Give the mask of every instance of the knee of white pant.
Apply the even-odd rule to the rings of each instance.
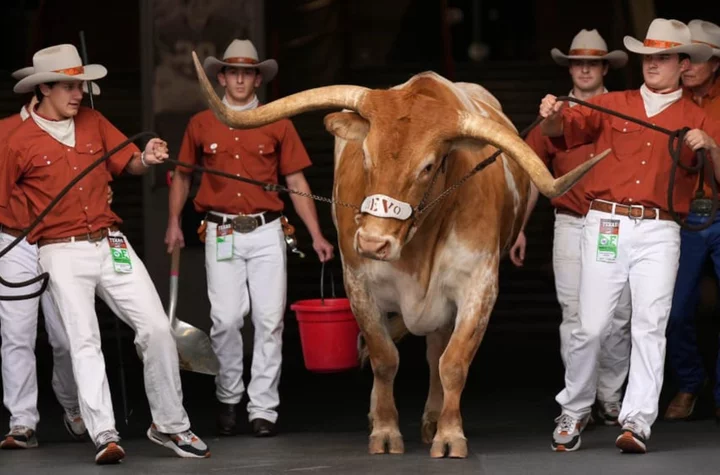
[[[154,346],[173,339],[172,332],[168,318],[164,315],[161,317],[156,317],[144,323],[138,329],[136,337],[136,342],[142,345],[147,345]]]

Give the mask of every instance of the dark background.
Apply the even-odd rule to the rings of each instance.
[[[486,0],[310,1],[277,0],[264,2],[264,36],[253,41],[264,43],[264,56],[278,59],[281,74],[265,89],[266,101],[312,87],[336,83],[388,88],[421,71],[433,70],[452,79],[479,83],[496,95],[519,130],[533,121],[539,101],[546,93],[565,94],[572,88],[568,72],[550,61],[549,49],[557,47],[566,52],[573,36],[582,28],[597,28],[611,49],[623,49],[622,37],[628,34],[642,39],[652,17],[675,18],[685,22],[697,17],[717,22],[720,16],[714,2],[634,2],[615,0],[585,6],[573,0],[515,1]],[[140,2],[52,1],[4,1],[0,7],[0,31],[6,47],[0,70],[0,112],[4,116],[16,113],[26,98],[12,94],[11,71],[31,64],[33,52],[46,46],[68,42],[79,46],[78,31],[85,30],[90,61],[106,65],[110,74],[100,82],[104,93],[95,99],[95,106],[129,136],[143,130],[148,106],[143,104],[142,39]],[[501,266],[500,295],[485,339],[469,377],[466,396],[492,393],[496,387],[514,387],[549,400],[562,386],[562,369],[559,358],[557,329],[561,316],[555,297],[551,258],[553,226],[552,209],[542,197],[527,229],[529,243],[525,266],[518,270],[506,259]],[[362,429],[369,399],[370,370],[333,375],[312,375],[303,367],[297,323],[289,305],[298,300],[319,297],[320,266],[303,225],[288,205],[287,216],[297,229],[300,245],[309,256],[304,259],[288,254],[288,309],[286,321],[281,413],[286,425],[300,430],[319,421],[314,407],[356,401],[348,416]],[[160,196],[168,191],[155,183],[150,194],[139,177],[124,177],[116,180],[113,208],[124,220],[124,231],[149,268],[164,301],[167,296],[167,272],[169,261],[162,246],[167,205]],[[183,218],[187,246],[181,276],[180,318],[207,330],[209,326],[204,271],[194,232],[199,220],[189,203]],[[323,111],[293,118],[315,165],[305,173],[315,194],[330,197],[332,188],[332,138],[322,127]],[[419,412],[425,399],[427,375],[423,339],[414,337],[402,342],[398,398],[406,396]],[[699,334],[708,365],[713,368],[717,345],[716,301],[717,283],[709,268],[703,284]],[[132,332],[121,324],[122,349],[134,417],[143,426],[147,420],[140,365],[132,347]],[[101,302],[98,306],[108,373],[119,421],[121,416],[119,363],[112,315]],[[212,377],[183,373],[187,404],[201,415],[214,406]],[[49,376],[52,364],[44,331],[39,324],[38,359],[42,404],[53,405]],[[642,80],[638,59],[633,54],[627,68],[607,74],[606,85],[610,90],[639,87]],[[322,228],[329,241],[337,243],[328,205],[317,202]],[[468,46],[474,37],[489,46],[489,55],[480,63],[468,58]],[[339,257],[331,265],[339,295],[343,295]],[[698,412],[708,414],[711,402],[705,393]],[[463,13],[460,22],[442,23],[448,14]],[[665,397],[672,392],[671,379],[667,380]],[[7,411],[0,411],[0,427],[6,419]],[[171,148],[178,149],[177,138],[171,139]],[[210,418],[195,424],[212,424]]]

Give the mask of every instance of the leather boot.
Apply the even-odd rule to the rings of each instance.
[[[236,435],[236,404],[231,404],[219,403],[220,408],[217,419],[217,427],[219,435],[229,436]]]
[[[261,418],[257,418],[252,421],[252,428],[253,432],[256,437],[274,437],[277,433],[275,424],[267,420]]]
[[[669,405],[664,416],[665,420],[673,421],[684,420],[688,419],[692,415],[697,399],[697,395],[685,392],[678,392]]]

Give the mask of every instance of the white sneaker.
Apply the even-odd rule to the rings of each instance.
[[[553,441],[551,447],[553,451],[563,452],[574,451],[580,448],[581,444],[581,439],[580,435],[589,421],[589,415],[581,419],[576,419],[567,414],[563,414],[556,419],[557,425],[553,433]]]
[[[116,431],[104,431],[99,434],[95,442],[96,450],[95,462],[100,465],[119,463],[124,459],[125,454],[124,450],[118,443],[120,439]]]
[[[83,420],[81,416],[79,407],[73,407],[75,408],[66,409],[63,418],[63,422],[66,429],[75,440],[84,440],[87,430]]]
[[[147,437],[153,442],[161,446],[171,449],[179,456],[185,458],[206,458],[210,456],[209,450],[206,444],[190,430],[175,434],[166,434],[159,431],[153,422],[147,432]]]
[[[13,426],[2,442],[0,442],[0,449],[9,450],[34,448],[38,447],[38,443],[35,432],[36,431],[26,426]]]

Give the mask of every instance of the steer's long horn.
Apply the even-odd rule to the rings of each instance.
[[[465,112],[461,112],[459,118],[456,138],[468,138],[480,140],[491,144],[500,149],[519,164],[529,175],[531,179],[541,193],[549,198],[554,198],[563,194],[568,190],[597,163],[610,153],[610,148],[578,166],[558,179],[554,179],[550,172],[542,161],[525,142],[522,138],[509,129],[496,122],[475,114]]]
[[[258,127],[267,124],[308,111],[332,108],[341,108],[350,109],[362,115],[362,102],[369,89],[364,87],[349,85],[339,85],[322,87],[303,91],[277,100],[253,110],[241,111],[235,111],[225,105],[216,94],[195,52],[193,50],[192,57],[203,95],[211,108],[220,121],[231,127],[240,129]]]

